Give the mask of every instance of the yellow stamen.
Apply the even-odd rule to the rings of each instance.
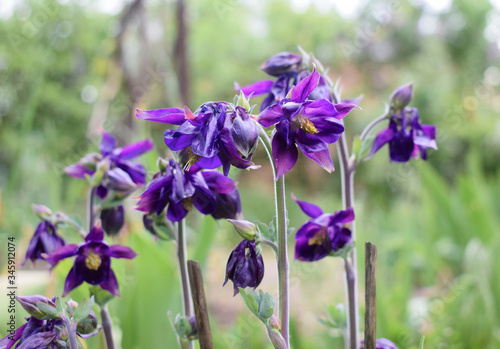
[[[308,245],[317,245],[321,246],[324,244],[325,240],[325,234],[323,233],[318,233],[308,241]]]
[[[303,119],[299,121],[299,125],[300,129],[307,133],[312,134],[318,133],[319,132],[311,121],[307,119]]]
[[[91,270],[98,270],[102,262],[100,256],[94,253],[90,253],[90,254],[86,256],[85,261],[86,267]]]

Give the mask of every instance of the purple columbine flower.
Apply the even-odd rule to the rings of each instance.
[[[136,115],[139,119],[171,124],[180,126],[176,129],[167,129],[164,133],[165,144],[174,151],[178,151],[188,148],[189,152],[188,165],[196,164],[202,168],[213,169],[223,165],[224,175],[228,174],[230,165],[243,169],[253,165],[251,158],[257,144],[258,132],[246,109],[226,102],[208,102],[201,105],[193,114],[187,106],[183,109],[173,108],[150,110],[143,110],[137,109]]]
[[[329,172],[335,170],[329,153],[328,144],[336,142],[344,131],[344,127],[341,120],[356,106],[351,104],[332,104],[328,99],[321,99],[313,101],[306,99],[317,86],[320,78],[319,73],[315,70],[290,91],[290,97],[282,100],[277,104],[269,107],[256,117],[259,123],[266,127],[276,124],[276,131],[272,140],[272,151],[278,178],[292,169],[298,158],[298,152],[297,147],[307,156]]]
[[[121,258],[132,259],[136,257],[136,253],[128,247],[119,245],[115,245],[109,246],[107,242],[103,240],[104,233],[101,227],[98,225],[93,227],[85,239],[85,243],[67,245],[56,250],[50,254],[44,256],[46,260],[55,265],[63,259],[76,256],[75,262],[66,279],[64,288],[63,297],[75,288],[85,281],[90,284],[97,285],[113,294],[115,296],[120,296],[118,284],[116,277],[111,267],[111,258]]]
[[[49,221],[43,220],[38,226],[28,246],[25,259],[21,265],[23,265],[30,259],[34,264],[37,259],[44,260],[42,254],[46,253],[50,253],[59,248],[65,245],[63,238],[58,235],[56,230],[56,226]]]
[[[92,176],[97,170],[98,164],[103,161],[109,161],[109,170],[105,172],[101,185],[97,189],[97,193],[102,199],[106,198],[109,190],[113,190],[123,196],[127,195],[138,186],[145,184],[146,171],[143,166],[130,160],[154,148],[151,140],[147,139],[119,148],[116,147],[116,139],[111,135],[102,130],[102,140],[100,144],[100,154],[96,153],[88,154],[77,163],[66,167],[65,172],[71,176],[77,178],[85,178],[87,175]]]
[[[236,182],[216,171],[201,171],[200,166],[192,165],[189,170],[183,171],[177,162],[171,159],[164,174],[158,173],[143,194],[138,197],[137,210],[145,212],[152,212],[159,216],[167,207],[166,217],[172,221],[180,221],[186,216],[193,205],[203,214],[211,214],[216,218],[230,218],[239,215],[241,211],[241,205],[236,187]]]
[[[255,289],[262,281],[264,274],[264,265],[262,255],[257,253],[256,248],[255,241],[243,240],[238,245],[232,252],[228,260],[226,268],[226,276],[223,286],[230,280],[233,282],[234,288],[234,297],[239,292],[238,287],[252,287]]]
[[[17,329],[12,337],[9,335],[0,340],[0,349],[9,349],[14,347],[19,348],[25,348],[29,349],[33,348],[46,349],[54,349],[59,348],[57,341],[59,339],[58,334],[55,330],[55,325],[62,325],[62,320],[55,319],[51,320],[40,320],[34,317],[28,317],[26,323]]]
[[[389,123],[389,127],[381,131],[374,140],[371,150],[370,157],[374,155],[385,144],[389,144],[389,152],[390,160],[396,162],[407,162],[413,157],[420,156],[423,160],[427,160],[427,148],[437,149],[436,140],[436,129],[434,125],[421,125],[419,119],[419,114],[417,108],[405,107],[410,101],[412,94],[412,85],[408,84],[401,87],[394,91],[391,98],[391,114]]]
[[[332,214],[328,213],[323,213],[322,209],[314,204],[297,200],[292,194],[292,197],[297,203],[305,214],[312,218],[299,228],[296,234],[295,258],[304,261],[317,261],[341,249],[345,246],[351,243],[351,231],[342,225],[354,221],[354,212],[352,208],[342,211],[338,211]]]
[[[391,341],[387,339],[383,338],[381,338],[376,340],[376,349],[398,349],[396,345]],[[361,345],[360,349],[365,349],[364,345],[364,341],[361,341]]]

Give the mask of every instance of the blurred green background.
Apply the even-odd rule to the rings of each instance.
[[[500,176],[500,87],[500,4],[499,0],[325,1],[186,0],[186,58],[181,55],[178,26],[179,1],[46,1],[8,0],[0,7],[0,237],[1,295],[6,289],[6,237],[16,236],[19,263],[38,222],[29,205],[33,202],[66,212],[79,221],[85,221],[86,184],[63,175],[63,169],[97,147],[99,126],[117,136],[122,144],[152,136],[157,148],[140,159],[153,172],[157,156],[167,154],[161,136],[166,125],[138,122],[133,116],[134,108],[182,107],[187,102],[192,110],[207,100],[232,100],[234,80],[243,85],[268,77],[257,68],[274,53],[302,46],[329,67],[332,80],[341,77],[344,98],[363,94],[362,110],[353,111],[345,121],[349,140],[382,111],[393,88],[413,80],[416,93],[412,105],[419,108],[422,122],[437,125],[439,150],[431,152],[427,163],[417,159],[407,164],[390,163],[385,148],[370,161],[362,164],[356,174],[356,210],[359,247],[369,240],[378,246],[378,336],[392,339],[400,348],[484,348],[500,348]],[[180,292],[174,244],[156,243],[142,227],[139,213],[131,212],[118,242],[129,245],[140,254],[134,261],[113,261],[123,296],[109,305],[123,349],[175,347],[175,338],[166,311],[180,312]],[[232,299],[232,285],[222,288],[227,257],[239,240],[227,223],[190,215],[189,256],[203,265],[216,348],[269,348],[264,329],[247,312],[239,296]],[[326,308],[344,300],[342,261],[327,259],[313,264],[291,261],[292,304],[292,348],[343,348],[339,334],[316,321],[327,316]],[[331,212],[340,209],[339,172],[329,175],[305,157],[287,177],[288,191]],[[231,176],[238,180],[246,219],[270,221],[274,213],[271,172],[261,147],[254,158],[263,168],[249,173],[231,170]],[[67,261],[50,276],[43,263],[17,269],[19,294],[59,295],[71,262]],[[265,249],[266,273],[261,289],[276,295],[276,274],[273,255]],[[288,197],[291,225],[298,228],[307,219]],[[0,337],[6,335],[7,296],[0,296]],[[70,294],[76,301],[88,296],[84,285]],[[87,341],[88,348],[102,348],[101,335]],[[70,229],[61,232],[71,241],[78,238]],[[360,247],[359,266],[363,266],[363,251]],[[18,306],[18,324],[22,324],[22,313]]]

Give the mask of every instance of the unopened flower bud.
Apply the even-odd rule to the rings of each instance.
[[[52,215],[52,211],[47,207],[43,205],[40,205],[32,204],[32,208],[35,214],[40,218],[45,220],[51,216]]]
[[[92,333],[97,329],[98,325],[98,319],[94,312],[90,312],[90,314],[85,319],[80,321],[77,326],[77,332],[81,334],[88,334]]]
[[[279,330],[277,329],[273,329],[269,327],[267,327],[267,332],[270,340],[275,348],[280,349],[287,349],[288,347],[286,343]]]
[[[243,239],[251,241],[255,239],[257,230],[256,226],[252,223],[248,221],[244,220],[239,220],[227,219],[227,221],[231,223],[235,229],[236,231]]]
[[[302,57],[298,55],[288,52],[282,52],[268,59],[265,63],[261,65],[260,69],[264,71],[268,74],[274,76],[279,76],[289,72],[296,71],[298,67],[302,61]]]
[[[114,168],[111,170],[107,171],[105,180],[103,183],[107,188],[113,190],[117,192],[125,193],[127,194],[136,189],[137,185],[133,182],[129,175],[123,170],[119,168]]]
[[[401,110],[409,104],[413,96],[413,83],[408,83],[408,84],[398,87],[392,94],[390,98],[390,102],[391,108],[398,110]]]
[[[37,306],[38,303],[43,303],[55,308],[55,303],[49,299],[45,297],[38,295],[30,296],[25,297],[19,296],[17,298],[18,301],[28,314],[38,319],[43,319],[41,318],[48,314],[41,310]]]
[[[160,157],[157,160],[157,166],[160,172],[164,173],[166,170],[170,162]]]
[[[268,324],[271,329],[281,330],[281,323],[280,318],[273,314],[268,320]]]
[[[102,210],[100,216],[102,223],[102,227],[104,231],[107,235],[112,236],[117,235],[123,226],[125,218],[123,205],[116,206]]]

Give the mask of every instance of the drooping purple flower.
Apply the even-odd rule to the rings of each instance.
[[[230,280],[233,282],[234,288],[234,296],[239,292],[238,287],[252,287],[255,289],[262,281],[264,274],[264,265],[262,255],[257,253],[255,243],[255,241],[243,240],[238,245],[232,252],[228,260],[226,268],[226,276],[223,286]]]
[[[332,214],[328,213],[323,213],[322,209],[314,204],[297,200],[292,194],[292,197],[297,203],[305,214],[312,218],[299,228],[296,234],[295,258],[304,261],[317,261],[341,249],[345,246],[351,243],[351,231],[342,225],[354,221],[354,212],[352,208],[342,211],[338,211]]]
[[[115,245],[109,246],[107,242],[103,240],[104,233],[101,227],[98,225],[91,229],[90,233],[86,237],[84,243],[67,245],[56,250],[50,254],[44,256],[46,260],[55,265],[63,259],[76,256],[75,262],[66,279],[64,288],[63,297],[71,291],[85,281],[92,285],[97,285],[116,296],[120,296],[118,284],[116,277],[111,267],[111,258],[121,258],[132,259],[136,257],[136,253],[128,247],[119,245]]]
[[[419,119],[419,114],[417,108],[405,107],[410,102],[412,95],[412,88],[410,83],[401,87],[394,91],[391,97],[391,111],[389,127],[379,132],[372,145],[370,157],[374,155],[385,144],[389,144],[389,154],[391,161],[398,162],[407,162],[413,157],[420,156],[423,160],[427,160],[427,148],[437,149],[436,138],[436,128],[432,125],[421,125]]]
[[[297,147],[307,156],[329,172],[335,170],[328,149],[328,144],[336,142],[344,131],[344,127],[341,120],[356,106],[351,104],[332,104],[328,99],[310,100],[306,99],[317,86],[321,76],[315,70],[290,91],[290,98],[286,98],[266,109],[256,118],[265,128],[276,124],[276,131],[272,140],[272,151],[278,178],[292,169],[298,158],[298,152]]]
[[[154,180],[149,185],[145,192],[139,196],[139,200],[135,208],[140,211],[147,212],[152,212],[159,216],[167,207],[166,215],[168,219],[172,221],[180,221],[187,215],[191,206],[196,207],[202,214],[212,214],[215,210],[215,199],[202,174],[198,171],[191,171],[183,172],[179,164],[171,159],[164,175],[158,174]]]
[[[0,349],[9,349],[15,347],[21,349],[56,349],[60,347],[57,341],[60,340],[58,333],[63,321],[58,319],[46,320],[40,320],[32,316],[32,317],[27,318],[27,322],[17,329],[16,330],[11,340],[10,335],[0,340]]]
[[[202,171],[201,173],[205,181],[215,198],[215,210],[211,215],[216,219],[238,219],[241,215],[241,202],[239,192],[236,186],[236,182],[216,171]]]
[[[189,148],[189,154],[188,165],[195,164],[203,168],[213,169],[223,165],[224,175],[228,174],[230,165],[243,169],[253,165],[251,158],[256,147],[258,134],[256,126],[250,118],[247,111],[243,108],[226,102],[207,102],[202,105],[193,113],[186,106],[184,109],[174,108],[151,110],[143,110],[137,109],[136,115],[139,119],[171,124],[180,126],[176,129],[167,129],[164,133],[164,140],[167,146],[174,151],[178,151]]]
[[[98,169],[99,164],[109,160],[109,168],[104,174],[101,185],[97,189],[97,193],[101,198],[105,198],[111,189],[122,197],[127,195],[137,187],[145,184],[146,171],[143,166],[131,160],[140,155],[151,150],[153,147],[151,140],[147,139],[122,147],[116,148],[116,139],[111,135],[102,130],[102,140],[100,144],[100,154],[96,153],[88,154],[77,163],[66,167],[65,172],[71,176],[77,178],[85,178],[86,175],[93,176]]]
[[[57,233],[56,226],[48,221],[44,220],[40,222],[28,246],[25,259],[21,265],[23,265],[30,259],[34,264],[37,259],[43,260],[42,253],[50,253],[59,248],[65,245],[65,241]]]
[[[123,226],[125,219],[124,212],[124,208],[121,204],[113,207],[104,209],[101,211],[100,218],[102,223],[102,227],[104,231],[107,235],[112,236],[117,235]]]
[[[398,349],[396,345],[391,341],[387,339],[383,338],[380,338],[376,340],[376,349]],[[364,341],[361,341],[361,345],[360,349],[365,349],[364,345]]]

